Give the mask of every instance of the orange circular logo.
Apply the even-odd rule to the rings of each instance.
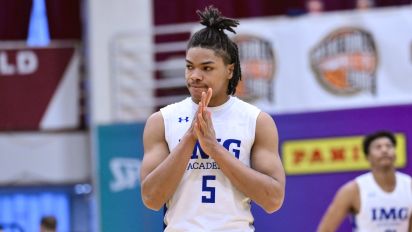
[[[340,95],[352,95],[364,91],[368,91],[375,95],[376,89],[376,72],[378,61],[376,47],[372,35],[368,32],[362,29],[356,28],[342,28],[332,32],[325,38],[318,43],[310,52],[310,61],[312,69],[319,81],[329,92]]]
[[[252,101],[260,99],[265,99],[270,102],[273,100],[273,88],[272,84],[274,79],[275,67],[275,56],[270,42],[256,36],[250,35],[236,35],[233,39],[238,46],[242,72],[242,80],[237,87],[237,96],[247,101]]]

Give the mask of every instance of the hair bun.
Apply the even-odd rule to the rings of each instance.
[[[221,31],[226,30],[230,31],[236,34],[235,30],[231,27],[236,27],[240,24],[237,20],[229,18],[223,17],[221,16],[221,12],[216,8],[211,5],[207,7],[206,7],[204,11],[202,13],[199,9],[195,12],[199,15],[201,21],[200,22],[201,24],[206,26],[207,27]]]

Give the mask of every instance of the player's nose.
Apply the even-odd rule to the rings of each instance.
[[[190,74],[189,77],[190,79],[195,80],[201,80],[203,79],[203,75],[201,71],[202,70],[197,69],[193,69]]]

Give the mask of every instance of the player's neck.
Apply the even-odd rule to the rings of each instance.
[[[374,178],[376,182],[380,187],[380,188],[386,192],[391,192],[395,189],[396,185],[396,181],[395,170],[393,169],[381,169],[377,170],[372,170],[372,173]]]
[[[220,106],[224,104],[230,99],[230,95],[226,95],[225,97],[222,97],[218,99],[214,99],[212,98],[209,104],[209,107],[215,107]]]

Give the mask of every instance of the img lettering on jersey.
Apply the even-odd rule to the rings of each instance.
[[[187,169],[187,170],[196,169],[220,169],[215,161],[208,160],[209,156],[204,152],[200,145],[198,141],[197,141],[194,147],[193,154],[192,152],[191,160],[196,160],[201,159],[201,161],[200,162],[196,161],[192,162],[189,162]],[[241,141],[237,139],[227,139],[223,141],[222,139],[218,138],[217,140],[219,143],[223,145],[223,147],[233,154],[238,160],[240,156],[240,149]]]
[[[402,207],[398,208],[394,207],[389,208],[385,208],[381,207],[383,208],[372,208],[371,211],[371,216],[372,221],[381,222],[386,221],[395,222],[399,221],[398,222],[406,220],[410,217],[407,216],[409,215],[407,207]]]
[[[179,117],[178,120],[179,123],[189,122],[189,117],[187,116],[185,117]]]

